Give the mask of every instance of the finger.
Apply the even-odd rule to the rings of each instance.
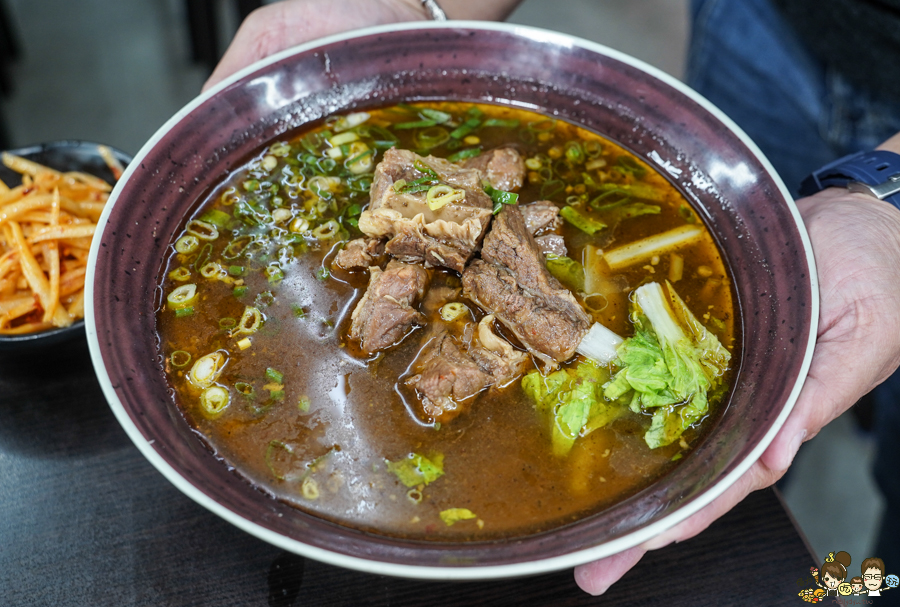
[[[402,1],[380,0],[287,0],[263,6],[252,12],[242,24],[218,65],[203,87],[204,91],[236,72],[265,57],[305,42],[362,27],[405,21],[421,20],[425,18],[424,12],[413,4]]]
[[[653,550],[661,548],[675,542],[679,542],[693,537],[704,530],[714,521],[730,510],[751,492],[769,486],[778,478],[779,474],[770,470],[763,463],[757,462],[723,493],[709,504],[685,520],[641,545],[644,550]]]
[[[617,581],[640,560],[646,551],[640,547],[635,547],[612,556],[590,563],[576,567],[574,573],[576,584],[584,591],[594,596],[602,595],[611,585]]]
[[[710,524],[731,509],[751,492],[771,485],[781,475],[770,470],[760,462],[756,463],[719,497],[689,518],[641,545],[604,559],[583,565],[575,568],[575,581],[584,591],[596,596],[603,593],[637,563],[646,551],[658,549],[670,544],[691,538],[707,528]]]

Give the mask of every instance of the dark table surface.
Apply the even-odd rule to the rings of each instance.
[[[237,606],[392,605],[594,605],[678,606],[799,605],[800,580],[807,578],[814,559],[774,489],[758,491],[696,538],[649,554],[602,598],[589,597],[575,586],[571,570],[521,579],[488,582],[442,583],[403,580],[344,570],[284,552],[237,529],[191,501],[167,482],[138,452],[115,421],[93,373],[85,340],[81,339],[44,352],[0,352],[0,605],[168,606],[193,605]]]

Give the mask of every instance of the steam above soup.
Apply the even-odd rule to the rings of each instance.
[[[618,146],[576,126],[525,111],[486,105],[430,102],[338,116],[294,138],[273,143],[220,185],[176,238],[163,279],[158,324],[167,375],[184,415],[216,454],[263,491],[319,516],[379,533],[443,540],[482,539],[528,534],[569,522],[605,507],[645,487],[691,450],[727,389],[735,341],[729,276],[711,237],[679,192],[646,164]]]

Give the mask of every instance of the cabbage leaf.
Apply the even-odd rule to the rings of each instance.
[[[443,475],[443,454],[437,453],[430,458],[411,452],[407,458],[394,462],[385,459],[388,470],[397,476],[401,483],[408,487],[415,487],[419,485],[427,485]]]
[[[576,368],[562,369],[544,376],[537,371],[530,372],[521,380],[525,393],[534,401],[536,409],[548,418],[554,455],[561,457],[568,454],[577,438],[609,424],[627,411],[627,407],[619,402],[610,402],[604,397],[602,387],[609,377],[607,369],[589,361],[583,361]]]
[[[619,369],[612,379],[603,386],[603,394],[607,399],[630,398],[630,407],[634,412],[653,413],[651,424],[644,439],[652,449],[667,445],[678,439],[685,430],[703,418],[708,412],[708,393],[719,388],[731,356],[714,335],[699,322],[667,281],[665,288],[655,281],[635,289],[630,317],[635,327],[635,335],[625,340],[618,350],[618,357],[614,364]]]

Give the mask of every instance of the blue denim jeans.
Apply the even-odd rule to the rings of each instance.
[[[692,0],[693,28],[687,74],[688,83],[732,118],[757,143],[795,196],[803,178],[814,169],[836,158],[859,150],[870,149],[900,131],[900,103],[892,106],[874,102],[866,92],[857,90],[807,50],[790,25],[768,0]],[[887,502],[876,553],[893,572],[900,568],[900,373],[896,373],[875,391],[877,451],[874,476]],[[879,600],[887,604],[900,604],[900,588],[886,593]]]
[[[751,136],[773,164],[790,190],[796,194],[800,182],[808,173],[831,160],[858,150],[871,149],[900,130],[900,105],[877,104],[865,92],[857,90],[838,74],[828,68],[805,48],[790,26],[768,0],[694,0],[692,4],[693,25],[687,74],[688,83],[720,108]]]

